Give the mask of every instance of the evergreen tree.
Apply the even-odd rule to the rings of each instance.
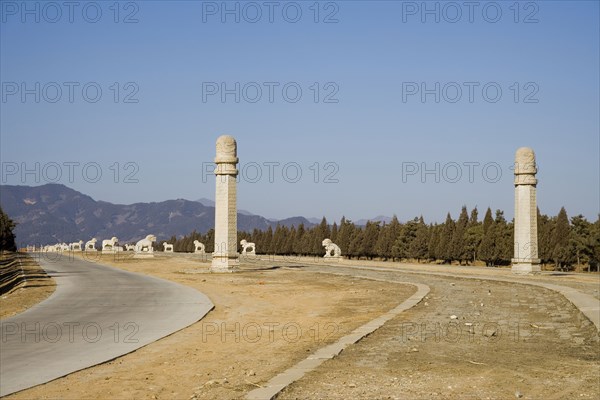
[[[568,253],[568,249],[570,230],[569,221],[564,207],[562,207],[557,217],[552,239],[552,257],[555,263],[555,268],[559,270],[568,269],[572,259]]]
[[[483,235],[485,236],[492,225],[494,220],[492,216],[492,212],[489,206],[484,217],[483,224]]]
[[[590,227],[591,249],[592,247],[589,266],[590,264],[590,270],[600,271],[600,215],[599,213],[598,218],[594,224]]]
[[[16,247],[14,230],[16,226],[16,224],[3,210],[0,205],[0,251],[15,251],[18,249]]]
[[[584,264],[588,264],[588,267],[593,253],[593,247],[590,233],[591,225],[584,216],[580,214],[571,218],[571,227],[568,250],[568,253],[572,255],[577,265],[580,266]]]
[[[330,239],[335,243],[336,243],[338,231],[338,227],[336,222],[334,222],[331,229]]]
[[[294,253],[293,249],[296,237],[296,230],[293,224],[291,228],[290,228],[284,245],[283,252],[284,255],[290,255]]]
[[[478,255],[477,251],[480,245],[483,238],[483,225],[480,223],[476,223],[478,224],[468,226],[468,227],[465,233],[464,240],[465,242],[464,247],[466,258],[469,262],[473,262],[478,259]]]
[[[478,250],[478,255],[479,259],[485,262],[486,266],[495,266],[495,239],[496,233],[495,225],[492,221],[492,225],[488,225],[487,233],[483,235],[483,237]]]
[[[448,212],[446,220],[443,226],[438,245],[436,251],[438,255],[439,259],[443,260],[444,263],[451,263],[452,259],[453,259],[451,245],[455,229],[455,223],[451,216]]]
[[[342,217],[339,227],[337,240],[336,244],[341,248],[342,254],[349,254],[350,246],[351,241],[353,237],[355,228],[354,224],[350,221],[346,220],[345,217]]]
[[[538,232],[538,257],[541,261],[542,264],[548,264],[552,262],[552,239],[555,223],[555,219],[551,219],[546,215],[542,215],[538,208],[537,212]]]
[[[356,257],[360,259],[362,252],[363,229],[359,227],[354,227],[352,230],[349,244],[348,251],[349,258]]]
[[[469,219],[469,222],[468,227],[470,227],[478,225],[478,211],[476,206],[471,212]]]
[[[507,224],[506,220],[505,220],[503,211],[499,210],[496,210],[496,217],[493,226],[493,234],[492,236],[494,241],[493,252],[493,265],[509,265],[512,258],[513,250],[513,233],[512,224]]]
[[[278,223],[273,233],[273,237],[271,241],[271,244],[269,248],[269,253],[273,255],[278,255],[279,253],[279,244],[282,242],[284,233],[283,232],[283,227],[279,224]]]
[[[409,257],[417,260],[418,264],[423,259],[427,259],[429,240],[430,242],[430,232],[427,226],[424,221],[422,215],[417,223],[415,236],[409,247]]]
[[[469,218],[466,206],[463,206],[459,217],[456,223],[455,228],[452,239],[450,248],[450,252],[452,259],[457,260],[462,265],[463,261],[468,259],[465,243],[465,239],[468,223],[469,225]]]
[[[390,222],[391,223],[386,224],[381,228],[378,240],[375,249],[376,254],[381,257],[385,260],[392,258],[392,249],[394,244],[396,240],[399,235],[401,226],[399,220],[395,214]]]
[[[306,234],[304,225],[305,224],[301,223],[295,233],[294,239],[294,243],[292,249],[294,254],[301,255],[305,255],[306,253],[305,239],[306,240],[305,234]]]
[[[392,253],[394,258],[402,259],[410,257],[409,252],[412,242],[416,239],[417,225],[420,219],[416,218],[401,225],[400,234],[397,238],[392,248]]]
[[[363,255],[369,259],[373,259],[376,255],[375,251],[375,247],[378,239],[380,230],[379,221],[371,222],[373,221],[368,221],[365,227],[363,238],[361,246],[361,255]]]

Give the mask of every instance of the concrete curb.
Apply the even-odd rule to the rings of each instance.
[[[309,357],[269,380],[264,387],[252,391],[247,394],[246,398],[250,400],[269,400],[275,398],[279,392],[292,383],[300,379],[307,373],[315,369],[325,361],[333,358],[338,355],[348,346],[356,343],[382,326],[388,321],[398,315],[402,312],[413,307],[417,304],[428,294],[430,290],[429,286],[422,284],[406,282],[402,282],[366,277],[359,277],[362,279],[368,279],[416,286],[417,290],[414,294],[393,309],[356,329],[352,332],[338,340],[337,342],[322,348],[313,353]],[[345,274],[329,273],[336,275],[343,275]]]

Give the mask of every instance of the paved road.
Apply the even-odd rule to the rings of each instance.
[[[199,320],[214,307],[211,301],[203,294],[194,289],[156,278],[128,272],[79,259],[53,255],[53,260],[41,259],[40,264],[57,282],[56,292],[43,302],[21,314],[0,322],[0,396],[19,391],[112,359],[135,350],[186,327]]]

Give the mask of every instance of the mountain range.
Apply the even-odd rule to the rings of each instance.
[[[0,185],[0,204],[6,214],[18,224],[15,229],[16,239],[19,246],[25,246],[29,244],[53,244],[59,242],[69,243],[81,240],[86,241],[94,237],[100,240],[116,236],[120,243],[134,242],[150,234],[154,234],[159,241],[166,240],[172,236],[181,237],[195,230],[201,234],[214,227],[214,202],[207,199],[192,201],[182,199],[125,205],[95,200],[88,196],[61,184],[46,184],[40,186]],[[275,228],[277,224],[288,226],[303,224],[308,227],[315,225],[303,217],[294,217],[281,220],[273,220],[241,210],[238,213],[238,229],[242,231]]]

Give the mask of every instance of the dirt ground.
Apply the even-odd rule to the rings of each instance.
[[[413,274],[405,280],[428,284],[432,290],[421,303],[390,321],[374,333],[288,387],[279,395],[278,399],[565,399],[600,399],[600,344],[596,327],[562,296],[550,290],[518,284],[455,278],[445,278]],[[353,271],[346,268],[333,268],[339,272],[355,275],[393,278],[397,273],[367,271]],[[313,270],[325,270],[325,267],[312,267]]]
[[[152,275],[194,287],[208,295],[217,307],[202,321],[144,348],[110,362],[7,397],[11,399],[47,398],[226,399],[243,398],[245,394],[329,343],[396,306],[415,291],[414,287],[391,282],[400,281],[427,284],[432,290],[421,303],[388,322],[384,326],[286,388],[278,397],[282,399],[577,399],[600,399],[600,341],[596,327],[560,294],[542,288],[519,284],[484,280],[488,276],[498,276],[500,272],[482,268],[475,268],[401,264],[379,271],[352,268],[348,266],[393,266],[389,263],[344,260],[331,266],[321,261],[298,260],[292,264],[280,258],[256,263],[248,271],[234,274],[207,274],[208,263],[189,255],[158,256],[151,260],[137,260],[103,255],[100,262],[128,270]],[[531,279],[570,286],[598,297],[598,275],[574,275],[570,276],[541,276]],[[481,280],[402,272],[414,268],[429,271],[482,276]],[[389,283],[364,278],[386,279]]]
[[[46,299],[55,291],[56,284],[54,279],[50,278],[41,267],[37,264],[33,258],[28,255],[19,253],[15,255],[19,259],[25,275],[28,279],[10,292],[0,297],[0,319],[7,318],[22,312]],[[8,257],[8,255],[2,254],[0,257]]]
[[[255,270],[233,274],[206,274],[209,264],[193,258],[159,256],[153,259],[116,259],[105,254],[100,261],[126,270],[143,273],[166,279],[196,288],[210,297],[216,307],[201,321],[164,339],[110,362],[74,373],[66,377],[11,395],[6,399],[93,399],[162,399],[222,399],[239,398],[277,374],[305,358],[317,349],[336,340],[363,324],[390,310],[415,292],[414,286],[364,280],[350,277],[329,276],[287,269]]]

